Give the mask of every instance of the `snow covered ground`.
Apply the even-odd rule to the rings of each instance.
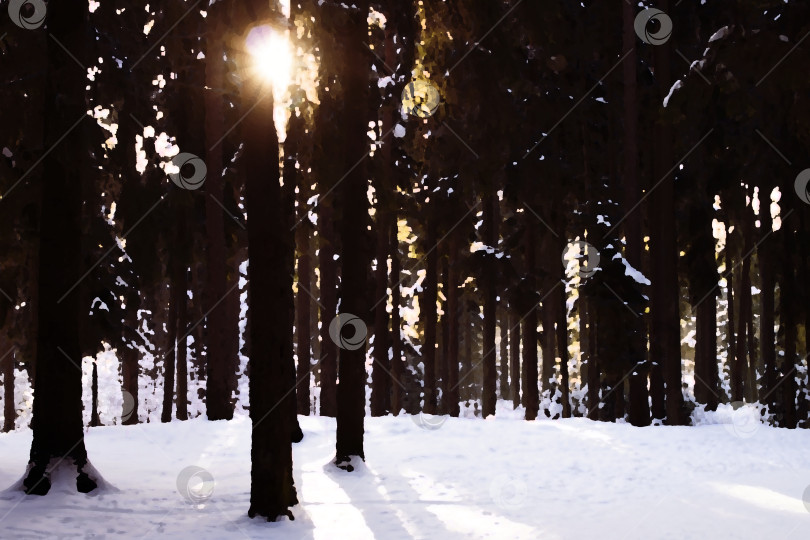
[[[330,466],[334,445],[334,419],[301,416],[305,439],[294,448],[295,478],[302,504],[292,509],[296,520],[272,523],[248,519],[250,423],[244,416],[230,422],[209,422],[201,417],[187,422],[94,428],[87,432],[86,443],[92,462],[114,488],[90,497],[76,493],[73,485],[56,481],[47,497],[24,496],[17,492],[0,492],[0,538],[177,538],[181,539],[266,538],[289,539],[448,539],[487,538],[510,539],[685,539],[804,539],[810,537],[810,431],[771,428],[751,421],[750,411],[726,409],[702,418],[700,426],[635,428],[626,424],[605,424],[582,419],[522,421],[512,412],[492,420],[450,419],[438,426],[420,427],[413,417],[366,418],[366,463],[351,474]],[[26,464],[32,432],[23,430],[0,436],[0,489],[18,482]],[[189,492],[185,481],[178,492],[178,475],[192,465],[209,472],[195,475]]]

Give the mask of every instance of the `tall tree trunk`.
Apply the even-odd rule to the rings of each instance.
[[[0,367],[2,367],[3,380],[4,412],[4,419],[3,432],[9,432],[14,430],[16,417],[15,400],[15,355],[14,348],[5,352],[3,357],[0,360]],[[4,339],[4,335],[0,332],[0,351],[4,351],[6,343]]]
[[[563,418],[571,418],[571,408],[568,363],[569,359],[568,350],[568,337],[567,326],[568,322],[566,300],[565,288],[561,286],[556,286],[553,295],[557,304],[556,313],[557,317],[556,326],[557,347],[559,352],[560,358],[562,414]],[[558,265],[561,270],[561,265]]]
[[[482,269],[483,316],[483,377],[482,418],[496,414],[496,386],[497,382],[496,359],[496,324],[497,294],[495,269],[493,257],[487,256]],[[498,239],[497,217],[499,213],[497,196],[488,192],[483,198],[483,221],[484,243],[493,249],[497,249]]]
[[[85,91],[87,74],[75,66],[74,59],[85,63],[89,60],[86,51],[90,35],[86,5],[78,0],[67,0],[48,5],[48,33],[54,38],[47,43],[47,63],[44,114],[44,147],[52,149],[43,159],[38,287],[37,375],[35,380],[32,424],[33,436],[30,455],[30,469],[23,483],[27,493],[45,495],[50,489],[47,467],[52,458],[69,458],[78,468],[77,489],[85,493],[97,488],[96,483],[82,471],[88,459],[83,436],[81,350],[79,332],[79,318],[84,315],[81,308],[79,291],[74,287],[80,279],[82,188],[91,170],[87,162],[88,146]],[[62,47],[72,51],[67,56]]]
[[[178,420],[188,420],[188,366],[187,362],[188,350],[187,340],[188,324],[188,288],[187,269],[185,265],[186,257],[183,257],[182,265],[176,271],[176,278],[180,296],[178,300],[176,313],[177,352],[175,357],[176,377],[176,416]],[[178,235],[185,235],[185,225],[178,225]],[[185,223],[186,216],[183,211],[182,215],[183,223]]]
[[[292,111],[287,128],[287,134],[284,144],[284,174],[285,184],[298,187],[295,237],[298,255],[297,274],[298,282],[295,313],[296,318],[295,327],[297,341],[296,345],[297,361],[296,401],[297,414],[310,415],[311,358],[311,335],[312,269],[310,238],[312,231],[310,226],[308,201],[311,195],[310,182],[299,173],[295,165],[299,163],[301,148],[301,141],[306,128],[303,114]]]
[[[292,355],[293,309],[292,272],[294,253],[294,240],[288,213],[284,207],[279,181],[278,156],[278,141],[273,119],[273,98],[252,80],[246,80],[242,92],[242,108],[247,111],[243,125],[245,181],[245,204],[248,216],[249,300],[251,342],[249,394],[252,428],[250,517],[261,516],[272,522],[282,516],[293,517],[288,508],[298,503],[292,475],[291,416],[283,402],[295,389],[290,383],[294,367]]]
[[[338,266],[334,258],[336,252],[335,248],[336,238],[333,221],[334,213],[330,200],[319,201],[318,225],[320,241],[318,254],[319,262],[321,321],[320,335],[321,341],[320,400],[320,415],[334,417],[337,413],[337,399],[336,395],[337,381],[337,361],[338,347],[330,337],[329,328],[331,322],[337,313],[337,278]]]
[[[527,277],[526,284],[530,292],[526,296],[521,312],[525,313],[522,332],[523,344],[523,394],[526,420],[536,420],[539,409],[537,335],[537,311],[535,287],[535,236],[532,224],[526,223],[524,237],[524,253]]]
[[[372,378],[370,408],[371,416],[384,416],[388,411],[386,407],[390,385],[390,371],[388,354],[389,348],[387,301],[388,279],[388,260],[390,228],[388,224],[388,210],[381,208],[377,208],[376,213],[378,220],[376,227],[376,268],[374,273],[375,279],[375,300],[377,304],[374,310],[374,338]]]
[[[389,248],[391,256],[391,278],[393,283],[391,289],[392,306],[391,321],[391,335],[392,339],[391,346],[392,357],[391,398],[391,409],[394,415],[398,415],[402,407],[402,396],[401,392],[402,378],[404,367],[401,356],[402,347],[400,325],[400,272],[399,249],[397,233],[398,227],[395,219],[394,222],[389,224]]]
[[[140,353],[132,341],[128,342],[124,337],[120,351],[121,361],[123,406],[121,416],[123,425],[133,425],[139,422],[139,380],[140,368],[139,361]],[[129,293],[126,301],[127,311],[125,315],[125,328],[134,329],[138,326],[137,315],[140,305],[140,294],[134,290]],[[167,322],[167,327],[171,326]]]
[[[739,397],[738,401],[745,399],[750,392],[745,383],[748,369],[747,331],[747,322],[751,301],[750,260],[750,256],[744,256],[742,261],[738,292],[737,296],[739,305],[737,340],[737,349],[733,374],[734,388]],[[747,217],[743,217],[743,253],[747,255],[752,247]],[[742,211],[747,214],[750,210],[746,208]]]
[[[226,132],[222,89],[225,85],[224,42],[223,37],[228,15],[222,2],[210,7],[207,19],[206,54],[205,132],[207,176],[205,185],[206,239],[206,279],[203,297],[206,316],[207,360],[208,365],[206,384],[206,412],[209,420],[231,419],[233,415],[232,392],[232,383],[238,362],[237,351],[233,346],[233,333],[238,332],[238,321],[229,320],[229,311],[222,303],[228,294],[238,294],[226,280],[228,260],[225,243],[224,217],[222,207],[224,196],[222,173],[223,167],[223,150],[220,142]]]
[[[169,349],[164,358],[164,373],[163,396],[161,418],[161,422],[170,422],[172,417],[175,385],[175,365],[177,349],[177,312],[180,301],[179,299],[180,293],[178,285],[176,281],[176,257],[173,253],[170,257],[170,285],[171,291],[167,325],[168,343]]]
[[[342,50],[345,63],[342,67],[343,106],[340,124],[345,135],[342,169],[348,171],[341,184],[339,193],[342,211],[340,232],[342,251],[341,292],[341,311],[359,316],[364,322],[369,320],[370,304],[367,297],[367,276],[370,270],[371,256],[368,245],[369,208],[367,195],[368,187],[363,160],[368,151],[367,138],[368,123],[367,110],[369,68],[366,45],[368,30],[367,18],[369,7],[369,0],[358,0],[356,12],[348,13],[338,26],[338,47]],[[364,341],[359,348],[343,348],[340,353],[337,399],[336,463],[340,465],[354,456],[364,459],[363,439],[364,435],[366,360],[366,347]]]
[[[92,363],[91,386],[91,392],[92,395],[90,427],[96,427],[101,425],[98,409],[98,378],[97,363],[95,358]],[[13,393],[12,395],[12,401],[13,399]]]
[[[796,292],[794,268],[794,253],[796,249],[794,239],[794,226],[795,214],[783,219],[782,227],[784,247],[783,253],[782,276],[780,291],[780,322],[784,339],[784,354],[781,365],[781,379],[779,383],[783,416],[781,426],[792,429],[797,427],[796,397],[797,387],[795,380],[797,359],[796,354],[797,333],[796,318]],[[785,206],[790,207],[788,202]]]
[[[598,354],[598,319],[596,315],[596,309],[591,299],[585,298],[586,317],[588,329],[587,334],[587,349],[588,353],[587,364],[587,374],[588,394],[587,398],[588,414],[589,419],[594,420],[598,420],[600,416],[601,390],[600,358]]]
[[[508,304],[505,298],[501,298],[501,302],[500,317],[499,321],[500,325],[499,368],[499,387],[500,399],[505,400],[510,399],[509,373],[509,309]]]
[[[510,357],[509,361],[510,375],[510,393],[514,410],[521,404],[520,387],[520,321],[520,315],[514,306],[517,302],[510,303],[509,316],[509,351]]]
[[[734,326],[735,314],[734,271],[734,258],[728,242],[732,239],[728,237],[725,252],[725,264],[727,271],[727,311],[728,315],[727,326],[727,332],[728,336],[727,343],[727,363],[729,370],[731,399],[734,403],[742,400],[742,388],[737,376],[736,349],[736,331]]]
[[[437,250],[433,249],[437,241],[436,219],[428,219],[424,248],[428,252],[426,256],[426,275],[424,279],[423,295],[420,304],[420,312],[424,312],[424,340],[422,348],[422,357],[424,368],[424,402],[423,411],[429,414],[436,414],[436,355],[435,346],[436,342],[437,314],[436,306],[437,296]]]
[[[774,294],[775,282],[773,266],[775,262],[770,241],[760,241],[757,249],[760,279],[760,352],[764,368],[764,372],[761,384],[761,395],[767,396],[766,405],[773,409],[774,400],[773,389],[776,383],[776,359],[775,308]],[[763,236],[771,234],[773,225],[769,208],[767,204],[761,213],[761,228]]]
[[[664,121],[655,126],[656,152],[654,159],[654,178],[661,183],[650,195],[650,215],[652,223],[650,233],[652,272],[651,302],[652,306],[651,332],[656,337],[651,343],[650,357],[661,363],[665,385],[667,423],[671,425],[684,425],[688,420],[685,414],[682,390],[682,374],[680,344],[679,287],[677,272],[677,256],[675,210],[674,175],[671,169],[674,160],[672,154],[672,128]],[[672,84],[671,69],[673,41],[655,47],[655,72],[661,103],[668,93]],[[669,9],[669,0],[660,0],[657,7],[666,13]]]
[[[447,284],[447,304],[445,316],[448,320],[447,329],[447,336],[448,346],[447,350],[445,372],[447,379],[445,386],[447,391],[443,398],[444,403],[442,409],[444,413],[457,417],[460,413],[459,380],[459,347],[460,343],[459,332],[459,275],[457,265],[452,262],[458,254],[458,243],[457,234],[453,230],[448,239],[448,250],[450,261],[448,265]]]

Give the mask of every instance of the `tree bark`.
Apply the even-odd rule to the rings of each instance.
[[[367,229],[369,225],[368,184],[363,159],[368,150],[366,133],[368,129],[366,103],[369,95],[368,80],[369,67],[366,54],[369,0],[358,0],[356,12],[347,13],[338,28],[338,45],[344,53],[344,63],[340,75],[343,91],[343,105],[340,124],[345,135],[342,169],[348,171],[339,188],[342,213],[340,227],[342,254],[341,285],[341,311],[355,315],[368,322],[370,305],[367,296],[367,278],[371,264]],[[336,462],[339,466],[354,456],[364,459],[363,439],[364,433],[366,362],[366,341],[358,348],[342,348],[340,352],[339,375],[337,398]]]
[[[32,423],[33,437],[30,455],[30,469],[23,483],[26,493],[44,495],[50,490],[50,481],[46,470],[52,458],[69,458],[78,468],[77,489],[85,494],[98,486],[83,470],[88,460],[83,436],[81,351],[78,319],[83,316],[79,292],[75,287],[80,278],[82,188],[89,173],[88,148],[85,90],[86,72],[76,69],[73,56],[80,62],[87,62],[87,46],[90,34],[86,5],[78,0],[66,0],[49,5],[47,30],[54,39],[48,40],[44,115],[44,147],[53,150],[44,156],[40,214],[40,249],[38,283],[38,324],[36,372]],[[62,47],[73,54],[66,55]]]
[[[206,316],[206,335],[207,347],[206,412],[209,420],[231,419],[233,415],[232,383],[238,362],[238,338],[234,347],[233,333],[238,332],[238,321],[229,320],[229,310],[222,304],[228,294],[238,294],[227,281],[228,258],[226,253],[224,219],[222,207],[224,196],[222,173],[223,169],[223,152],[221,142],[226,132],[222,89],[225,85],[223,22],[228,15],[220,2],[210,7],[207,23],[205,77],[206,81],[205,104],[205,139],[207,176],[205,180],[206,279],[203,297]]]
[[[4,356],[0,360],[0,367],[2,367],[4,396],[4,420],[3,431],[8,432],[13,431],[15,427],[16,414],[15,403],[15,353],[13,348],[4,353]],[[4,340],[4,336],[0,333],[0,340],[2,343],[0,350],[4,350],[6,344]]]
[[[436,339],[436,329],[438,321],[436,308],[437,294],[437,250],[433,249],[436,243],[437,236],[435,219],[428,218],[424,249],[428,252],[426,256],[426,275],[424,279],[423,295],[420,304],[420,312],[424,311],[424,337],[422,349],[422,357],[424,368],[424,402],[423,411],[429,414],[436,414],[436,353],[435,349]]]
[[[524,235],[524,252],[527,276],[527,286],[531,293],[527,297],[521,311],[526,314],[523,320],[523,329],[522,333],[523,343],[523,394],[526,420],[536,420],[539,408],[538,372],[537,335],[537,310],[534,291],[535,259],[535,237],[532,225],[527,223]]]
[[[481,289],[484,296],[483,313],[483,376],[482,417],[485,418],[496,413],[496,386],[497,382],[496,359],[496,320],[497,298],[496,280],[493,256],[486,254],[486,259],[483,265]],[[483,229],[485,245],[494,249],[498,243],[497,215],[498,211],[498,199],[496,195],[489,193],[483,196]]]
[[[520,315],[515,308],[509,309],[509,352],[510,358],[509,362],[510,374],[510,393],[514,410],[521,404],[520,387],[520,333]]]
[[[399,247],[397,234],[398,226],[395,219],[394,222],[389,224],[389,246],[391,257],[391,278],[393,283],[391,289],[392,306],[391,321],[391,335],[392,339],[391,346],[392,359],[391,396],[391,409],[394,415],[398,415],[402,407],[402,375],[404,371],[404,367],[401,356],[402,347],[400,326],[401,322],[400,315],[400,274]]]
[[[294,241],[287,213],[283,206],[278,167],[278,141],[273,119],[273,98],[253,81],[247,80],[242,91],[242,108],[250,111],[243,123],[245,183],[245,204],[248,216],[249,300],[251,343],[249,393],[252,428],[250,517],[261,516],[272,522],[283,516],[293,517],[288,508],[298,503],[293,481],[292,466],[291,417],[286,407],[280,406],[288,394],[294,390],[289,375],[294,369],[291,346],[293,326],[292,264],[294,256]]]
[[[458,252],[458,240],[454,230],[448,237],[448,250],[450,261],[448,265],[447,286],[447,304],[445,316],[448,320],[447,329],[447,338],[448,344],[445,371],[447,378],[446,389],[447,389],[442,410],[451,416],[457,417],[460,413],[459,380],[459,347],[460,343],[459,328],[459,274],[457,265],[452,263]]]

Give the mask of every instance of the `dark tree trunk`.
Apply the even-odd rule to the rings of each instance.
[[[372,370],[372,379],[370,405],[371,416],[383,416],[388,413],[387,404],[390,385],[390,371],[388,354],[389,348],[387,301],[388,279],[388,257],[390,238],[387,210],[382,208],[377,208],[376,214],[378,218],[376,225],[376,268],[374,273],[375,279],[375,300],[377,304],[374,310],[374,345],[373,349],[374,363]]]
[[[557,304],[556,314],[557,318],[556,326],[557,346],[560,356],[561,389],[562,411],[562,418],[571,418],[571,408],[568,363],[568,338],[567,325],[568,321],[565,288],[562,286],[556,286],[553,294]],[[561,264],[558,268],[562,269]]]
[[[514,410],[521,404],[520,391],[520,322],[518,310],[513,308],[510,303],[509,318],[509,324],[510,328],[509,335],[509,352],[510,358],[509,362],[510,374],[510,393],[513,404]]]
[[[175,357],[176,377],[176,417],[180,420],[188,420],[188,377],[187,362],[188,348],[187,344],[188,320],[188,296],[187,269],[185,265],[186,258],[184,256],[180,267],[176,269],[176,278],[180,296],[177,300],[176,318],[177,352]],[[183,225],[177,225],[178,236],[185,235],[185,213],[181,213]]]
[[[447,329],[447,338],[448,344],[445,371],[447,378],[446,388],[448,392],[443,397],[443,412],[457,418],[460,412],[459,383],[459,347],[460,343],[459,330],[459,275],[457,265],[452,263],[458,252],[458,242],[456,232],[451,232],[448,239],[449,245],[448,249],[450,261],[447,278],[447,304],[445,316],[448,320]]]
[[[98,410],[98,378],[97,363],[94,359],[92,364],[91,387],[91,391],[92,397],[90,427],[96,427],[101,425]],[[13,399],[13,393],[12,395],[12,401]]]
[[[497,382],[496,359],[496,318],[497,300],[496,279],[494,261],[492,257],[488,256],[482,268],[482,292],[484,296],[483,305],[483,374],[482,415],[483,419],[496,413],[496,386]],[[497,248],[498,240],[497,215],[499,214],[498,207],[498,198],[493,194],[486,194],[483,199],[483,221],[484,243],[493,249]]]
[[[139,391],[138,381],[140,372],[139,357],[139,351],[132,342],[127,343],[126,338],[122,340],[121,355],[122,388],[123,404],[121,416],[123,425],[133,425],[138,423],[139,419],[138,405]],[[137,314],[140,304],[140,297],[137,291],[132,291],[126,301],[127,310],[125,318],[125,327],[132,329],[138,327]]]
[[[49,5],[47,30],[53,38],[47,45],[48,49],[44,114],[44,147],[53,150],[43,158],[38,286],[37,372],[35,381],[32,425],[33,435],[30,456],[30,469],[24,481],[25,492],[42,495],[50,491],[50,481],[46,470],[52,458],[69,458],[78,468],[77,489],[86,493],[98,487],[83,471],[87,458],[83,435],[81,351],[78,320],[83,316],[79,291],[74,288],[80,278],[82,189],[90,169],[86,159],[88,146],[85,92],[86,73],[76,67],[73,56],[80,62],[87,62],[86,46],[89,40],[88,13],[85,4],[78,0],[67,0]],[[67,56],[62,47],[73,54]],[[72,136],[64,137],[71,130]]]
[[[296,402],[297,414],[310,415],[311,358],[311,336],[312,268],[310,237],[312,230],[310,226],[308,201],[311,195],[310,182],[306,179],[301,179],[296,166],[300,158],[301,142],[305,129],[304,117],[294,111],[290,116],[284,148],[284,174],[285,184],[298,187],[295,237],[298,254],[296,310],[295,328],[297,341],[296,345],[297,361]]]
[[[588,393],[587,397],[588,415],[589,419],[594,420],[598,420],[600,416],[600,402],[601,378],[598,351],[598,320],[595,312],[595,308],[591,300],[586,298],[584,302],[586,313],[585,318],[587,322],[587,375]]]
[[[775,282],[773,265],[775,264],[771,243],[767,240],[760,243],[757,249],[760,279],[760,338],[761,356],[764,367],[764,372],[761,384],[761,395],[766,396],[766,404],[773,408],[774,400],[773,389],[776,383],[776,354],[775,315],[775,305],[774,294]],[[772,234],[773,222],[768,208],[761,213],[761,229],[763,235]]]
[[[737,402],[742,400],[742,393],[741,384],[738,379],[736,357],[736,331],[734,326],[735,314],[734,271],[734,258],[728,243],[733,237],[728,237],[725,252],[725,265],[727,269],[727,310],[728,316],[726,328],[728,337],[727,342],[727,364],[729,369],[731,400]]]
[[[682,425],[689,421],[685,414],[682,388],[682,376],[680,343],[679,288],[677,272],[677,254],[675,213],[674,174],[671,170],[674,159],[672,155],[672,129],[665,121],[655,125],[656,149],[654,160],[654,178],[661,183],[650,195],[650,236],[652,272],[651,303],[652,307],[651,332],[656,337],[651,343],[650,357],[661,363],[665,386],[667,424]],[[671,69],[673,41],[655,47],[655,74],[657,81],[659,96],[661,100],[668,94],[672,84]],[[656,6],[666,13],[669,8],[669,0],[661,0]]]
[[[641,270],[642,239],[641,228],[641,211],[635,208],[641,193],[639,178],[638,122],[639,106],[637,87],[637,61],[636,46],[637,38],[634,28],[636,9],[630,2],[622,3],[623,39],[622,52],[629,53],[622,63],[624,88],[623,97],[624,119],[624,157],[622,180],[623,192],[622,202],[624,212],[629,212],[622,223],[626,239],[626,259],[634,268]],[[648,400],[647,379],[649,368],[646,357],[647,350],[643,317],[637,317],[632,322],[632,328],[628,328],[627,345],[630,361],[637,364],[629,379],[629,420],[631,424],[638,426],[650,425],[650,412]]]
[[[526,301],[520,311],[525,313],[522,332],[523,344],[523,394],[526,420],[536,420],[539,409],[537,335],[537,312],[536,297],[534,285],[535,281],[535,237],[533,227],[527,223],[524,239],[524,253],[527,276],[527,286],[530,292],[526,297]]]
[[[282,516],[294,517],[288,508],[298,503],[292,472],[291,417],[283,400],[295,390],[289,383],[294,367],[291,348],[293,327],[292,312],[293,305],[292,272],[294,253],[294,240],[288,213],[284,207],[279,181],[278,158],[278,141],[273,120],[273,98],[266,95],[268,91],[249,80],[244,83],[242,106],[246,111],[252,109],[243,122],[245,182],[245,204],[248,216],[249,300],[251,343],[249,392],[252,427],[250,517],[261,516],[272,522]]]
[[[402,348],[400,326],[400,284],[400,275],[399,248],[397,234],[398,227],[395,219],[390,225],[389,236],[391,261],[391,278],[393,283],[391,289],[392,306],[391,321],[391,334],[392,340],[391,347],[392,353],[391,402],[391,409],[394,415],[398,415],[402,407],[402,375],[404,371],[404,367],[401,357]]]
[[[222,35],[226,12],[222,3],[212,5],[207,19],[206,54],[205,132],[207,176],[205,181],[206,243],[206,279],[203,297],[206,316],[206,356],[208,366],[206,384],[206,412],[209,420],[231,419],[233,415],[232,383],[238,362],[238,338],[234,347],[233,334],[238,332],[238,321],[230,320],[229,311],[223,303],[230,294],[238,294],[227,280],[228,257],[226,253],[224,219],[222,206],[224,199],[222,172],[223,168],[223,150],[220,142],[226,133],[223,97],[220,89],[225,87],[224,41]]]
[[[425,251],[429,251],[426,256],[426,275],[424,279],[423,295],[420,304],[420,312],[424,311],[424,340],[422,348],[422,358],[424,366],[424,412],[431,414],[436,414],[436,353],[435,349],[436,341],[436,329],[438,321],[436,306],[437,294],[437,261],[438,255],[437,250],[432,248],[436,245],[437,236],[435,219],[428,219],[424,247]]]
[[[320,415],[334,417],[337,412],[336,390],[337,380],[337,360],[338,348],[329,335],[329,327],[332,320],[337,315],[337,278],[338,266],[334,259],[336,238],[333,221],[334,212],[330,202],[325,200],[319,203],[318,227],[320,240],[318,256],[319,260],[320,282],[321,327],[320,332],[321,341],[320,384]]]
[[[792,429],[797,427],[796,393],[798,388],[795,381],[796,375],[797,351],[796,300],[796,292],[794,266],[794,252],[796,248],[794,240],[794,226],[793,221],[797,216],[793,215],[783,218],[782,229],[784,248],[783,252],[782,279],[780,290],[780,323],[784,337],[784,354],[781,365],[781,378],[778,384],[781,397],[782,426]]]
[[[449,320],[447,312],[447,294],[449,274],[449,260],[445,253],[440,256],[441,264],[441,276],[442,290],[445,297],[445,301],[442,306],[443,315],[439,321],[439,328],[441,333],[441,337],[440,341],[441,345],[436,363],[437,393],[437,409],[440,414],[446,414],[447,396],[448,387],[447,384],[447,361],[449,344],[448,340],[449,326]]]
[[[504,400],[510,399],[509,372],[509,352],[508,348],[509,340],[509,308],[506,300],[502,297],[499,324],[500,324],[499,369],[499,388],[500,398]]]
[[[369,70],[366,45],[368,29],[367,16],[369,8],[369,0],[361,0],[356,3],[358,9],[345,17],[338,25],[338,45],[342,50],[345,63],[342,70],[343,104],[340,124],[345,135],[342,169],[349,171],[340,185],[339,194],[342,209],[341,224],[342,267],[341,274],[341,311],[359,316],[364,322],[369,320],[370,304],[367,297],[367,278],[371,265],[367,228],[369,224],[368,187],[363,159],[368,151],[367,139],[368,121],[366,107],[368,95],[368,76]],[[354,456],[364,459],[363,449],[366,375],[366,347],[365,342],[358,348],[340,350],[339,379],[337,399],[336,463],[340,465]]]
[[[15,380],[15,355],[14,348],[4,353],[4,356],[0,360],[0,367],[2,367],[4,396],[4,419],[3,432],[9,432],[14,430],[16,417],[15,400],[15,390],[14,386]],[[5,336],[0,335],[0,341]],[[6,349],[2,346],[0,350]],[[3,340],[2,345],[6,345]]]
[[[747,322],[751,301],[750,260],[750,256],[746,256],[742,260],[737,296],[739,308],[738,316],[735,364],[732,373],[732,386],[735,395],[734,401],[742,401],[747,397],[750,391],[746,384],[748,360],[747,339]],[[751,237],[747,217],[743,217],[743,253],[747,255],[751,248]],[[750,210],[746,208],[742,211],[747,214]]]
[[[175,263],[176,255],[170,255],[171,262],[170,279],[170,288],[171,290],[167,324],[168,344],[169,348],[164,357],[164,373],[163,396],[161,418],[161,422],[170,422],[172,417],[175,383],[175,366],[177,347],[177,312],[180,293],[178,285],[175,281],[176,276]]]

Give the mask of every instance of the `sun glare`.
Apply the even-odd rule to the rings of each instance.
[[[246,38],[246,46],[253,59],[253,65],[254,75],[261,78],[272,86],[276,98],[283,96],[291,80],[292,60],[293,55],[288,38],[284,33],[267,25],[260,25],[251,29]]]

